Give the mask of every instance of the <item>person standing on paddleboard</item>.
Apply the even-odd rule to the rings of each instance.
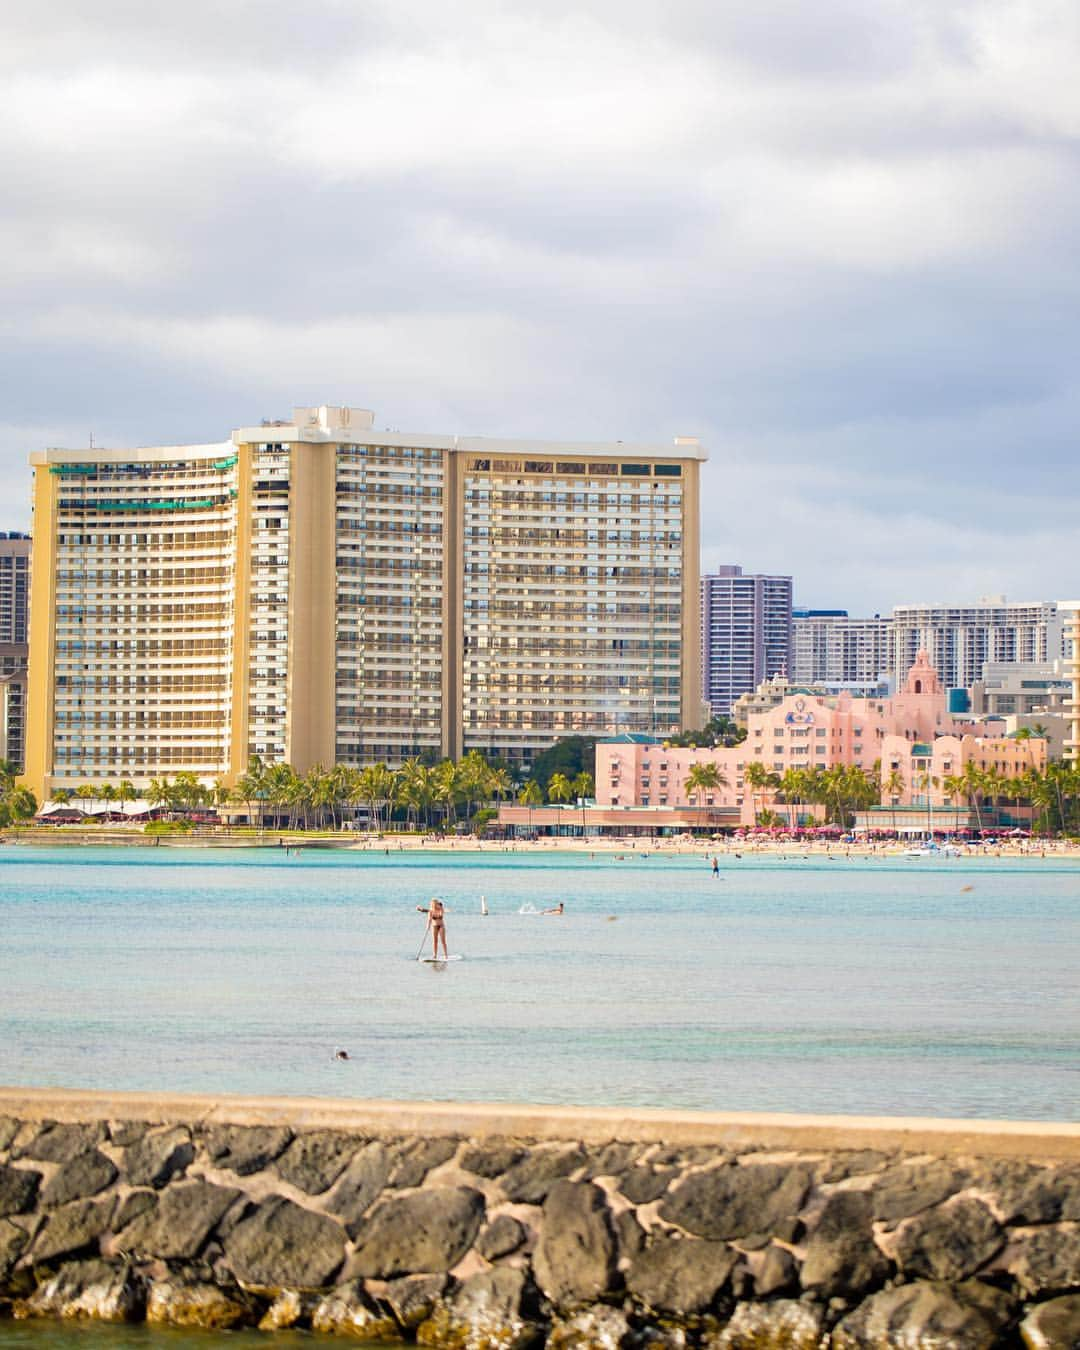
[[[441,939],[444,960],[447,956],[445,921],[445,907],[441,899],[437,897],[432,897],[429,907],[417,906],[417,910],[428,914],[428,924],[432,934],[433,942],[433,959],[437,961],[439,944]]]

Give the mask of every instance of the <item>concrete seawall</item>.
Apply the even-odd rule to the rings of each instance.
[[[380,1341],[488,1350],[498,1347],[833,1347],[837,1350],[924,1346],[953,1350],[1080,1345],[1080,1125],[730,1114],[0,1089],[0,1314],[142,1320],[166,1325],[302,1327]]]

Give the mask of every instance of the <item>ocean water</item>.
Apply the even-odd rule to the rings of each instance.
[[[310,852],[14,847],[0,848],[0,1083],[99,1088],[1032,1119],[1076,1119],[1080,1096],[1080,866],[1063,860],[774,858],[724,855],[717,879],[703,855],[597,854]],[[437,893],[447,900],[450,947],[464,958],[443,968],[417,962],[426,919],[415,907]],[[563,916],[522,913],[562,901]]]

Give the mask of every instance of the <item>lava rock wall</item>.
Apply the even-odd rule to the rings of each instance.
[[[1080,1345],[1080,1163],[1062,1159],[844,1146],[842,1129],[830,1147],[778,1149],[762,1131],[762,1142],[672,1144],[631,1137],[581,1143],[563,1121],[563,1138],[418,1129],[312,1128],[275,1124],[109,1118],[70,1120],[0,1116],[0,1316],[89,1318],[201,1327],[302,1327],[369,1340],[485,1350],[501,1347],[677,1347],[869,1350],[873,1347],[1074,1347]]]

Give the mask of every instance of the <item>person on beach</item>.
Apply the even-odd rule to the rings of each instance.
[[[441,939],[444,960],[448,954],[446,941],[445,918],[445,907],[441,899],[437,897],[432,897],[429,907],[417,906],[418,912],[428,913],[428,925],[432,934],[433,942],[433,959],[438,961],[438,950]]]

